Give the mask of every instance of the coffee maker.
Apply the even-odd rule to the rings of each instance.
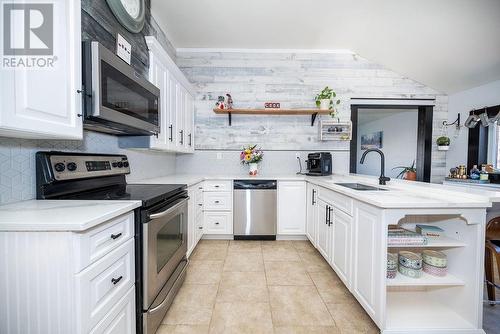
[[[308,172],[305,174],[313,176],[323,176],[332,174],[332,157],[331,153],[327,152],[318,152],[314,153],[308,153],[308,159],[306,160]]]

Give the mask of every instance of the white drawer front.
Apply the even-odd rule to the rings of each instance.
[[[135,308],[135,288],[132,286],[126,294],[111,310],[104,318],[89,334],[134,334],[136,329]]]
[[[75,234],[76,239],[75,246],[76,254],[79,254],[76,264],[75,273],[79,272],[88,266],[104,256],[124,243],[129,239],[133,237],[134,225],[134,213],[130,212],[98,226],[88,231],[81,233]]]
[[[325,199],[338,209],[345,212],[346,213],[351,216],[353,216],[353,200],[349,197],[340,194],[328,189],[322,188],[320,191],[319,197],[321,197]]]
[[[203,190],[206,191],[231,191],[232,189],[232,181],[205,181],[203,186]]]
[[[78,327],[82,333],[86,333],[105,317],[108,312],[126,293],[134,284],[135,280],[134,249],[134,239],[129,239],[126,243],[121,246],[80,273],[76,275],[76,280],[77,292],[76,290],[77,319]]]
[[[232,210],[232,192],[204,192],[203,201],[203,210]]]
[[[205,212],[204,217],[204,234],[232,234],[232,212]]]

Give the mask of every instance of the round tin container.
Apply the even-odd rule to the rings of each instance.
[[[423,271],[428,274],[435,276],[443,277],[447,275],[447,267],[439,267],[433,266],[424,262],[423,265]]]
[[[429,250],[424,250],[422,254],[423,260],[425,263],[435,267],[446,268],[447,266],[447,257],[445,253],[439,251]]]
[[[397,270],[387,270],[387,278],[389,279],[393,279],[395,278],[397,274]]]
[[[422,268],[422,258],[420,254],[415,253],[407,251],[400,251],[399,254],[399,261],[400,267],[403,266],[407,268],[414,269],[418,270]]]
[[[397,270],[398,264],[398,255],[395,253],[387,253],[387,270]]]
[[[403,275],[413,278],[420,278],[422,275],[422,269],[416,269],[408,268],[404,266],[400,265],[399,268],[399,272]]]

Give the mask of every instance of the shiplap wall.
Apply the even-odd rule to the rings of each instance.
[[[235,108],[252,108],[263,107],[263,103],[269,101],[280,102],[283,108],[314,107],[314,97],[326,84],[334,89],[342,101],[339,110],[340,119],[350,119],[350,98],[370,97],[375,98],[435,98],[433,138],[436,139],[440,133],[440,125],[447,117],[447,96],[421,84],[356,55],[348,53],[320,52],[292,52],[228,50],[200,50],[178,49],[176,61],[179,66],[193,84],[196,90],[195,143],[196,150],[236,150],[247,144],[257,144],[265,150],[275,151],[302,150],[316,151],[321,150],[348,150],[348,143],[340,142],[319,142],[318,137],[318,127],[310,127],[310,118],[306,116],[249,116],[237,115],[233,116],[233,126],[229,127],[226,115],[215,115],[212,110],[218,96],[228,92],[232,95]],[[438,151],[434,142],[432,156],[432,180],[436,182],[441,181],[445,174],[445,154]],[[327,115],[319,119],[328,119]]]

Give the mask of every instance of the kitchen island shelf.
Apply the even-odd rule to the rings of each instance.
[[[466,243],[447,237],[443,236],[439,238],[428,238],[427,243],[428,244],[416,245],[409,244],[405,245],[388,245],[388,249],[403,248],[450,248],[465,247]]]
[[[232,114],[251,115],[271,115],[275,116],[280,115],[311,115],[311,126],[313,126],[316,119],[317,115],[326,115],[330,113],[330,110],[308,109],[222,109],[214,108],[213,111],[217,114],[227,114],[228,118],[229,126],[233,125],[232,124]]]
[[[464,281],[450,274],[443,277],[433,276],[423,272],[422,277],[418,278],[411,278],[404,275],[398,272],[395,278],[391,279],[387,279],[386,285],[389,287],[400,286],[458,286],[465,285]]]

